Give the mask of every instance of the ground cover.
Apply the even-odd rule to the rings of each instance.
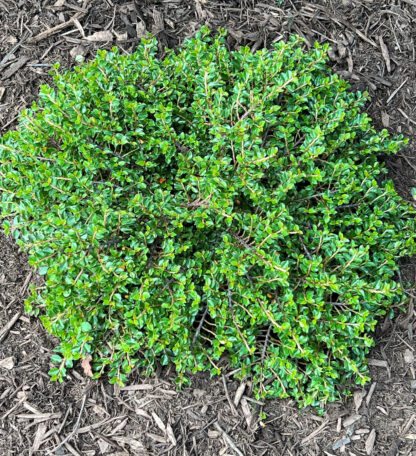
[[[269,401],[264,405],[254,402],[250,385],[241,385],[227,376],[210,379],[208,375],[196,375],[190,387],[176,391],[173,370],[159,367],[155,379],[136,377],[126,389],[108,385],[104,380],[89,382],[79,365],[64,384],[49,383],[49,359],[54,343],[37,320],[23,315],[23,303],[30,281],[39,281],[11,239],[2,236],[0,240],[0,453],[6,455],[47,454],[48,450],[56,449],[54,454],[107,455],[215,455],[219,454],[276,455],[372,454],[378,456],[413,455],[416,450],[414,343],[415,318],[412,291],[407,311],[392,321],[387,319],[378,326],[376,347],[370,356],[372,382],[362,390],[356,390],[353,398],[329,405],[321,418],[312,410],[299,411],[294,401]],[[35,99],[40,84],[51,81],[48,72],[50,65],[58,61],[64,67],[75,66],[77,55],[90,60],[98,49],[118,45],[126,53],[132,52],[147,31],[154,32],[162,46],[175,47],[205,24],[211,28],[225,27],[229,30],[228,43],[231,49],[243,44],[257,50],[296,32],[310,42],[329,42],[333,48],[331,58],[334,70],[350,81],[355,89],[367,90],[372,97],[366,108],[377,126],[410,137],[409,147],[387,162],[397,190],[405,199],[412,201],[411,189],[416,185],[415,130],[416,126],[415,1],[388,1],[286,1],[282,2],[173,0],[118,3],[108,0],[78,2],[0,1],[0,128],[2,133],[15,126],[18,113]],[[409,258],[402,261],[401,274],[403,281],[415,282],[416,268]]]

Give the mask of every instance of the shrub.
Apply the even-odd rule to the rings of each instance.
[[[1,207],[5,228],[30,255],[30,262],[45,279],[45,286],[35,289],[26,306],[31,314],[39,315],[47,330],[61,340],[52,359],[51,378],[61,380],[76,359],[91,358],[95,378],[107,371],[112,382],[126,383],[129,372],[136,366],[151,374],[156,362],[175,364],[181,382],[187,372],[206,370],[219,374],[226,359],[238,378],[252,378],[258,397],[293,397],[303,406],[337,398],[347,378],[363,384],[368,380],[365,357],[373,343],[371,334],[379,317],[404,302],[400,285],[394,280],[397,256],[414,253],[414,211],[398,197],[376,155],[395,153],[404,143],[403,138],[390,139],[386,131],[376,132],[362,109],[366,94],[348,92],[348,83],[334,75],[326,65],[326,45],[304,52],[299,37],[253,54],[247,47],[233,53],[226,49],[223,31],[215,38],[204,28],[179,51],[169,50],[164,60],[158,60],[156,40],[144,40],[133,55],[101,51],[95,60],[62,75],[56,69],[55,88],[42,86],[38,103],[22,113],[19,130],[8,132],[1,140]]]

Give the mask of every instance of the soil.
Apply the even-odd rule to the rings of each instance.
[[[38,279],[31,271],[25,255],[19,252],[13,241],[0,234],[0,455],[164,455],[171,456],[250,455],[327,456],[340,454],[385,456],[416,455],[416,387],[414,363],[416,316],[413,304],[416,294],[410,287],[408,308],[392,321],[387,319],[378,326],[376,346],[370,357],[372,382],[349,398],[327,406],[322,417],[312,409],[300,410],[291,400],[274,400],[261,404],[254,401],[248,383],[237,406],[232,405],[240,384],[228,376],[211,378],[207,375],[192,376],[192,385],[178,392],[174,382],[174,371],[160,369],[154,378],[133,377],[128,388],[110,386],[105,380],[90,382],[78,365],[63,384],[51,383],[48,378],[49,358],[55,343],[37,319],[25,316],[23,306],[29,284]],[[16,126],[18,113],[35,99],[41,84],[51,83],[50,66],[58,61],[63,69],[73,67],[79,54],[86,60],[93,58],[98,48],[110,48],[116,44],[129,54],[148,31],[156,34],[163,48],[178,46],[204,24],[214,30],[222,26],[228,30],[228,44],[232,48],[248,44],[254,51],[293,34],[302,35],[311,45],[315,41],[332,45],[331,61],[334,71],[350,81],[354,90],[368,91],[371,96],[367,108],[376,126],[409,137],[409,146],[398,155],[388,159],[387,165],[397,190],[405,199],[412,201],[411,190],[416,184],[416,0],[322,0],[311,2],[300,0],[267,1],[243,0],[173,0],[121,2],[114,0],[56,0],[0,0],[0,134]],[[416,266],[412,259],[402,259],[401,275],[404,282],[416,283]]]

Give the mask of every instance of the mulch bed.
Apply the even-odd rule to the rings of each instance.
[[[407,310],[392,320],[381,321],[377,331],[377,345],[370,357],[372,382],[344,401],[328,405],[322,418],[310,409],[300,411],[292,400],[278,400],[259,403],[252,398],[250,383],[241,385],[229,376],[211,378],[207,375],[193,376],[191,386],[178,391],[174,382],[175,372],[161,367],[154,378],[132,377],[130,385],[124,388],[111,386],[105,380],[89,382],[78,365],[63,384],[50,383],[47,373],[54,342],[37,319],[24,316],[23,305],[29,284],[38,280],[12,240],[0,235],[0,455],[165,455],[169,456],[252,455],[373,455],[377,456],[416,455],[416,384],[414,359],[416,323],[412,289]],[[150,31],[158,37],[161,48],[178,46],[204,24],[213,29],[223,27],[228,30],[228,44],[232,48],[247,44],[253,51],[294,34],[304,36],[310,45],[315,41],[330,43],[333,70],[350,81],[354,89],[369,92],[372,98],[366,107],[377,127],[408,136],[410,145],[400,155],[388,159],[388,168],[398,191],[405,199],[412,201],[411,188],[416,185],[416,0],[322,0],[311,2],[300,0],[277,1],[173,0],[121,2],[114,0],[58,0],[54,2],[35,0],[0,0],[0,134],[16,126],[18,113],[36,98],[40,84],[52,82],[48,72],[56,61],[65,69],[76,65],[76,55],[90,60],[99,48],[118,46],[126,53],[133,52],[141,37]],[[404,282],[416,283],[415,261],[402,260],[402,278]]]

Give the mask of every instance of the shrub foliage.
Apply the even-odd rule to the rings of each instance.
[[[252,54],[247,47],[234,52],[227,50],[223,32],[214,38],[203,28],[194,39],[187,40],[180,51],[168,51],[163,61],[157,58],[157,41],[145,39],[133,55],[101,51],[95,60],[62,75],[56,67],[55,88],[42,86],[37,104],[22,113],[19,130],[9,132],[0,140],[2,208],[5,228],[30,255],[30,262],[45,279],[45,286],[33,290],[26,310],[40,317],[47,330],[61,340],[53,360],[52,378],[60,381],[75,360],[91,356],[96,378],[106,371],[113,382],[124,383],[135,365],[150,373],[157,362],[174,364],[182,381],[186,373],[207,370],[219,374],[227,363],[239,378],[251,378],[260,397],[294,397],[303,406],[337,398],[348,377],[362,385],[368,379],[365,356],[373,342],[371,335],[378,317],[404,302],[402,291],[395,279],[397,256],[414,253],[414,211],[398,197],[376,155],[395,153],[404,142],[403,138],[390,139],[386,131],[376,132],[362,109],[366,94],[348,92],[348,83],[332,74],[326,63],[326,47],[318,45],[305,52],[298,37]]]

